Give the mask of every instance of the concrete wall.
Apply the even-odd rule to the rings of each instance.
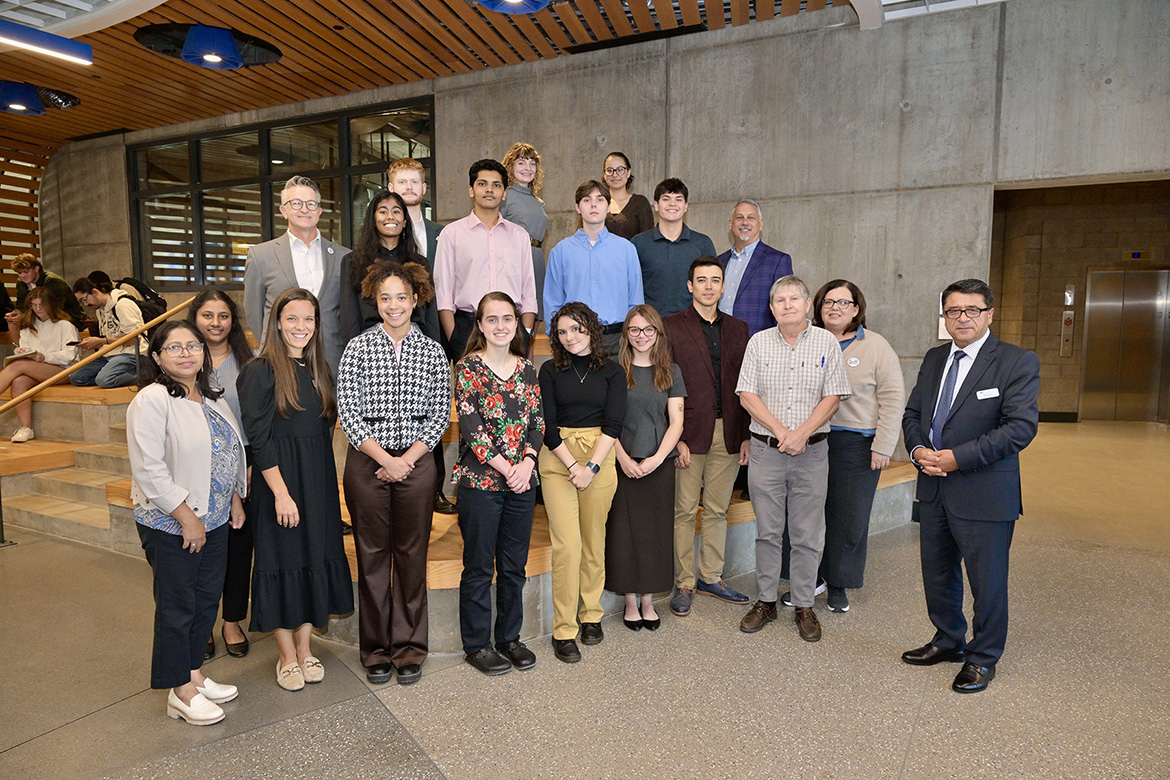
[[[665,175],[681,176],[691,188],[690,225],[728,247],[727,220],[735,199],[752,196],[765,206],[765,241],[792,253],[797,271],[814,288],[835,275],[858,281],[870,302],[871,322],[903,356],[908,381],[913,381],[920,356],[936,342],[937,292],[955,278],[990,275],[995,188],[1089,181],[1170,178],[1170,136],[1163,127],[1170,112],[1170,6],[1161,0],[1015,0],[886,24],[880,30],[861,32],[851,8],[835,8],[696,35],[525,64],[130,134],[123,140],[132,143],[434,93],[439,216],[447,221],[470,210],[464,182],[468,163],[482,156],[500,157],[514,140],[531,141],[544,155],[551,242],[573,231],[572,191],[582,179],[600,176],[604,153],[619,148],[631,157],[639,191],[646,194]],[[124,165],[115,142],[104,139],[67,146],[49,164],[63,197],[44,206],[46,222],[61,224],[57,262],[72,268],[89,249],[111,262],[121,247],[128,257],[128,231],[89,240],[76,224],[126,224]],[[112,197],[88,199],[86,183]]]

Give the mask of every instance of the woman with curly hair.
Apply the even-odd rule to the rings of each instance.
[[[540,390],[535,367],[524,356],[519,307],[507,293],[491,292],[484,296],[477,307],[476,329],[470,337],[464,357],[456,364],[456,401],[461,439],[460,457],[455,473],[459,482],[459,523],[464,543],[463,572],[460,584],[460,624],[465,657],[470,665],[487,675],[505,674],[513,667],[524,671],[535,666],[535,655],[519,641],[523,617],[523,592],[538,478],[534,470],[544,435]],[[496,578],[495,644],[491,644],[492,615],[491,588],[494,570]]]
[[[353,527],[358,566],[360,656],[370,683],[386,683],[397,668],[399,685],[418,682],[428,651],[427,595],[426,568],[437,468],[429,452],[438,445],[450,422],[451,389],[448,363],[441,347],[412,324],[412,312],[434,296],[429,274],[418,264],[375,263],[362,283],[363,296],[376,302],[382,323],[351,339],[345,350],[338,371],[338,404],[341,426],[350,444],[344,474],[344,492]]]
[[[530,143],[517,142],[509,149],[502,162],[512,181],[500,210],[500,216],[523,227],[529,234],[532,246],[532,256],[536,287],[536,297],[538,308],[537,321],[543,321],[545,316],[543,308],[543,290],[545,274],[545,256],[542,245],[549,221],[541,195],[544,177],[540,154]]]
[[[617,488],[606,529],[606,589],[625,595],[624,625],[631,630],[657,630],[661,624],[653,604],[653,594],[670,590],[673,582],[673,544],[675,477],[673,462],[682,432],[685,389],[680,368],[673,363],[662,320],[655,308],[644,304],[633,307],[625,319],[619,353],[628,391],[627,409],[620,438],[616,444]]]
[[[600,623],[603,613],[600,600],[604,584],[605,523],[616,488],[614,443],[621,434],[626,411],[627,389],[623,370],[609,359],[602,328],[596,314],[582,302],[571,302],[558,309],[552,343],[552,359],[540,367],[539,375],[546,427],[539,463],[552,546],[552,586],[554,613],[552,645],[557,659],[570,664],[582,658],[575,641],[580,621],[581,642],[586,645],[598,645],[604,637]]]
[[[260,478],[253,478],[250,521],[254,523],[255,556],[250,631],[273,632],[278,650],[277,684],[292,692],[323,680],[326,668],[310,651],[311,628],[327,626],[329,615],[353,612],[352,579],[342,540],[342,526],[331,435],[337,415],[332,378],[319,337],[320,306],[314,294],[302,288],[289,288],[278,295],[272,307],[261,353],[241,370],[237,383],[245,432],[253,450],[253,465]]]

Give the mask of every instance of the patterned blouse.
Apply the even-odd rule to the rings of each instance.
[[[339,366],[336,393],[340,424],[352,446],[357,449],[366,439],[373,439],[386,450],[405,450],[418,440],[433,450],[450,424],[451,400],[451,379],[446,357],[439,344],[423,335],[416,325],[402,340],[400,355],[385,329],[376,325],[353,338],[346,347]]]
[[[538,453],[543,440],[545,424],[542,412],[540,388],[535,367],[526,359],[520,358],[512,375],[507,379],[500,379],[476,353],[462,358],[456,366],[456,402],[461,435],[460,458],[453,470],[453,479],[458,479],[459,486],[488,491],[505,491],[509,489],[504,476],[487,463],[497,455],[502,455],[511,465],[519,464],[528,448]],[[538,484],[538,475],[534,468],[532,484]]]
[[[237,437],[231,425],[209,406],[203,403],[202,408],[210,430],[212,450],[210,505],[206,514],[200,517],[207,531],[216,530],[230,519],[231,500],[235,491],[239,466],[240,449],[237,445]],[[148,509],[136,505],[135,510],[135,522],[150,528],[176,535],[182,535],[182,524],[158,508]]]

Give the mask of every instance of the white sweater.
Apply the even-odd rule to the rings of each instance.
[[[71,365],[79,360],[79,349],[75,346],[68,346],[66,342],[77,342],[79,337],[76,327],[67,319],[62,319],[55,322],[49,321],[38,321],[35,333],[30,327],[20,329],[19,347],[24,351],[39,352],[45,356],[45,362],[64,367]]]

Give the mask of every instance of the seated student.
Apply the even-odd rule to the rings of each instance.
[[[588,179],[578,187],[575,194],[576,210],[579,216],[577,232],[561,241],[551,250],[547,267],[544,289],[544,310],[547,314],[550,340],[556,337],[557,311],[568,302],[580,302],[597,314],[610,358],[616,358],[625,316],[633,306],[644,303],[641,271],[636,250],[629,241],[610,232],[605,225],[611,196],[609,189],[600,182]]]
[[[51,290],[45,286],[31,291],[26,298],[28,308],[20,325],[20,341],[15,353],[25,357],[13,361],[0,372],[0,392],[12,387],[12,396],[16,397],[51,378],[78,359],[78,348],[69,344],[76,344],[78,337],[77,329],[61,310]],[[10,440],[15,443],[24,443],[36,437],[32,427],[32,399],[17,404],[16,409],[19,426]]]
[[[98,350],[139,328],[144,324],[140,310],[135,302],[126,299],[126,294],[84,277],[74,282],[73,291],[77,301],[95,309],[100,335],[82,339],[78,345],[81,349]],[[138,368],[135,343],[131,340],[74,372],[71,376],[71,383],[76,386],[122,387],[136,382]],[[137,339],[138,345],[137,354],[145,357],[147,346],[145,338],[140,335]]]
[[[82,318],[82,309],[74,297],[67,281],[60,276],[45,269],[40,260],[30,253],[16,255],[12,262],[12,268],[20,279],[16,284],[16,297],[15,306],[18,311],[13,311],[5,315],[11,331],[19,328],[19,322],[26,309],[26,299],[30,291],[44,286],[52,291],[58,305],[75,325],[79,325]]]

